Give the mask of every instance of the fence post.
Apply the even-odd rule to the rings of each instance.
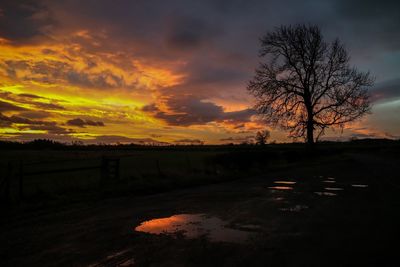
[[[120,163],[120,159],[118,158],[111,158],[104,156],[102,157],[101,166],[101,178],[103,181],[112,179],[112,178],[116,180],[120,178],[120,169],[119,167]]]

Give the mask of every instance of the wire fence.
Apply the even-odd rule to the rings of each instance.
[[[135,186],[150,186],[169,182],[173,180],[181,182],[185,179],[189,182],[196,179],[201,179],[205,176],[215,174],[216,170],[215,164],[210,164],[209,157],[216,154],[210,153],[132,153],[134,154],[110,155],[98,157],[91,155],[84,157],[76,156],[75,158],[59,159],[47,159],[42,157],[42,159],[28,158],[20,160],[24,156],[18,156],[12,160],[0,162],[0,198],[2,202],[21,202],[35,195],[45,195],[50,196],[83,189],[94,189],[98,186],[106,185],[111,188],[111,183],[123,183],[129,181]],[[70,157],[72,155],[64,155]]]

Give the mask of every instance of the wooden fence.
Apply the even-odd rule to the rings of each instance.
[[[19,161],[18,164],[12,162],[8,162],[5,172],[0,179],[0,195],[2,199],[6,202],[11,201],[11,181],[18,181],[18,188],[17,197],[20,202],[24,199],[24,185],[25,177],[30,176],[38,176],[42,175],[63,173],[84,171],[89,170],[94,170],[98,169],[100,172],[100,178],[102,182],[107,181],[116,180],[120,178],[120,157],[108,157],[104,156],[100,158],[100,165],[95,165],[79,167],[62,168],[54,169],[50,169],[30,171],[26,170],[26,167],[39,164],[44,162],[30,163],[24,163],[23,161]],[[46,163],[62,163],[67,161],[52,161]]]

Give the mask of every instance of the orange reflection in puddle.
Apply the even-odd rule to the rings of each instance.
[[[253,230],[246,226],[237,226],[236,229],[226,227],[228,223],[216,217],[212,217],[201,214],[180,214],[167,217],[154,219],[142,222],[140,225],[135,228],[135,231],[153,234],[164,234],[171,235],[182,234],[184,237],[194,239],[192,238],[206,237],[209,241],[220,242],[243,243],[248,239],[249,235]],[[247,231],[243,231],[242,229],[247,229]]]
[[[293,181],[292,181],[274,181],[275,184],[280,184],[293,185],[297,183]]]
[[[273,187],[268,187],[269,189],[278,190],[293,190],[293,187],[285,186],[271,186]]]

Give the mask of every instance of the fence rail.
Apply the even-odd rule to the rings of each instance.
[[[5,175],[2,177],[0,177],[0,196],[7,202],[11,201],[10,190],[12,180],[13,181],[18,181],[18,200],[21,201],[24,199],[24,184],[26,176],[34,176],[51,174],[62,173],[77,172],[79,171],[94,170],[98,169],[100,172],[99,176],[102,181],[106,181],[115,180],[120,178],[120,157],[108,157],[104,156],[96,159],[100,161],[100,165],[65,168],[39,170],[35,171],[26,171],[24,167],[43,164],[39,162],[35,164],[31,163],[24,163],[23,161],[19,161],[18,165],[8,162]],[[68,162],[72,162],[72,160],[65,161],[52,161],[53,163]],[[92,161],[96,158],[91,158]]]

